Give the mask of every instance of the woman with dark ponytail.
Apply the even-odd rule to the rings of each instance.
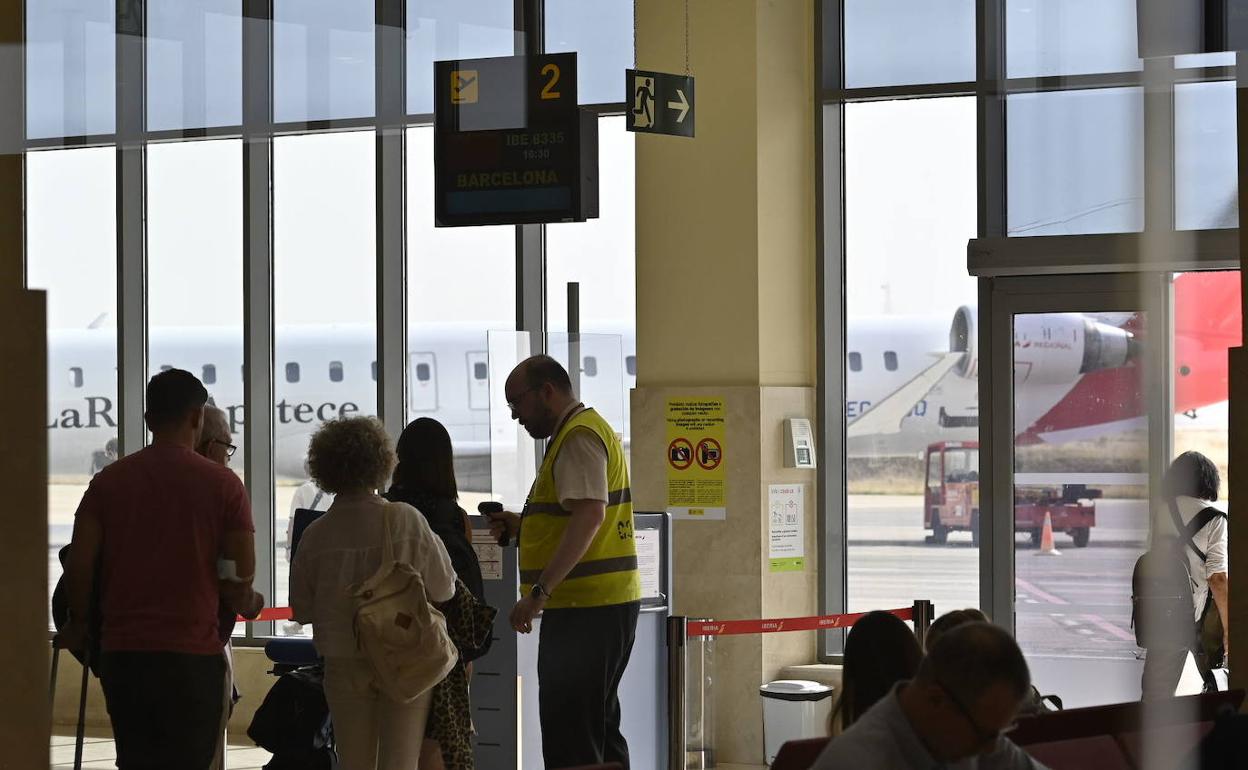
[[[469,662],[488,651],[495,611],[485,604],[483,579],[477,555],[471,544],[471,527],[467,514],[459,505],[451,439],[445,427],[432,418],[420,418],[407,425],[395,445],[398,461],[387,497],[390,501],[407,503],[421,512],[436,535],[443,541],[458,578],[455,597],[441,608],[447,619],[448,631],[459,648],[460,660],[445,680],[435,687],[419,767],[452,770],[470,770],[474,767],[471,741],[472,727],[468,696]]]

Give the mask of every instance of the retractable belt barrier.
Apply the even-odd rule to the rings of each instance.
[[[715,621],[689,620],[686,625],[686,634],[687,638],[831,629],[851,627],[868,612],[845,614],[774,619],[752,620]],[[914,606],[884,611],[903,620],[913,620],[915,616]]]
[[[716,637],[802,631],[814,631],[850,628],[869,612],[770,619],[717,621],[712,619],[672,616],[668,618],[668,755],[667,770],[702,770],[716,766],[715,745],[714,649]],[[923,646],[934,615],[932,602],[917,599],[912,606],[884,611],[906,621],[912,621],[918,644]]]
[[[293,619],[293,613],[290,607],[272,607],[262,609],[257,617],[249,619],[240,615],[236,617],[236,622],[255,622],[266,621],[289,620]]]

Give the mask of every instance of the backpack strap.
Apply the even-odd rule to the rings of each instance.
[[[318,488],[315,496],[309,508],[314,511],[318,509],[318,506],[324,495],[324,492]]]
[[[394,532],[394,517],[391,511],[391,506],[388,504],[383,506],[382,525],[382,564],[387,565],[392,564],[396,559],[395,555]]]
[[[1227,513],[1208,505],[1203,509],[1185,525],[1182,521],[1177,504],[1177,498],[1170,498],[1169,503],[1169,510],[1179,538],[1196,554],[1202,563],[1207,562],[1207,554],[1196,546],[1194,542],[1194,536],[1198,533],[1214,519],[1220,516],[1226,519]]]

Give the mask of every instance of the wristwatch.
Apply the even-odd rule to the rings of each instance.
[[[539,583],[534,583],[530,591],[530,597],[536,600],[544,599],[549,599],[552,595]]]

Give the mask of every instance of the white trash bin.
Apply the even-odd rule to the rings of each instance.
[[[784,742],[798,739],[828,736],[828,721],[831,713],[833,688],[817,682],[804,680],[778,680],[761,685],[759,689],[763,700],[764,738],[766,764],[771,765]]]

